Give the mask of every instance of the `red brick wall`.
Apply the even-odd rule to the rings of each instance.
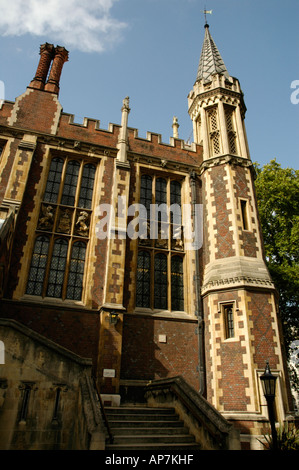
[[[255,204],[251,197],[250,192],[248,177],[248,169],[240,166],[234,166],[235,174],[235,182],[234,186],[235,192],[234,197],[239,204],[239,198],[243,198],[248,200],[248,203],[252,211]],[[257,253],[258,249],[257,244],[257,233],[255,227],[252,231],[240,231],[239,238],[242,243],[242,247],[244,250],[244,256],[257,257]],[[251,222],[255,226],[257,222],[253,216]]]
[[[21,302],[7,301],[3,300],[1,304],[1,317],[14,319],[47,338],[83,357],[96,359],[96,353],[98,341],[99,321],[98,312],[84,309],[73,309],[64,307],[46,306],[42,304],[37,305],[27,304]]]
[[[40,90],[34,90],[19,99],[17,113],[17,119],[14,123],[15,126],[25,129],[32,129],[40,132],[51,133],[51,128],[54,123],[54,119],[58,109],[59,105],[56,100],[56,95],[51,94]]]
[[[121,374],[121,379],[133,379],[146,380],[173,377],[178,375],[182,375],[188,383],[197,390],[199,385],[197,368],[198,364],[198,337],[195,332],[197,323],[184,321],[155,319],[143,316],[125,314],[124,317]],[[166,335],[167,339],[166,343],[159,342],[159,335]]]
[[[142,155],[143,154],[152,156],[167,160],[179,162],[196,166],[200,165],[203,161],[202,150],[202,146],[196,144],[196,152],[185,149],[182,149],[182,141],[179,139],[174,139],[174,146],[163,143],[160,143],[160,135],[152,133],[151,136],[151,140],[148,140],[136,137],[134,129],[130,128],[128,130],[129,148],[130,152],[135,152]]]
[[[248,403],[248,398],[245,393],[245,388],[249,386],[248,381],[244,376],[244,371],[247,366],[243,362],[243,355],[245,352],[245,348],[241,346],[241,342],[242,338],[236,338],[236,341],[223,341],[223,335],[220,331],[216,332],[216,343],[212,346],[217,349],[216,354],[221,359],[216,373],[211,354],[211,317],[212,314],[217,321],[222,313],[218,309],[218,302],[233,301],[239,302],[238,291],[232,291],[219,293],[217,298],[214,302],[214,307],[212,313],[208,306],[208,296],[204,300],[205,336],[207,387],[207,398],[211,401],[214,396],[215,392],[212,386],[214,375],[219,373],[219,377],[216,387],[221,389],[219,403],[223,405],[224,410],[231,410],[246,411],[246,406]],[[244,312],[237,310],[236,313],[235,322],[238,322],[238,317],[242,316]],[[220,327],[219,322],[215,326]]]
[[[263,368],[265,367],[265,361],[268,360],[271,368],[276,369],[278,364],[279,359],[274,349],[278,346],[276,341],[273,321],[271,316],[272,312],[272,306],[269,302],[271,295],[266,293],[250,292],[251,300],[248,304],[248,308],[250,313],[249,320],[253,321],[253,330],[250,335],[254,335],[254,339],[252,341],[252,347],[254,347],[254,360],[258,367]]]

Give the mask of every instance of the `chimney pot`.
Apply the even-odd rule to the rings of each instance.
[[[45,85],[50,65],[51,62],[54,56],[54,44],[45,43],[40,46],[40,58],[39,62],[34,79],[31,82],[29,86],[33,88],[40,89],[44,89],[44,85]]]
[[[66,61],[68,61],[68,51],[64,47],[58,46],[55,49],[55,53],[48,80],[45,86],[45,91],[49,91],[58,94],[59,90],[59,86],[60,78],[63,66]]]

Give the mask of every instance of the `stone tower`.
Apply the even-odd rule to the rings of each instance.
[[[265,264],[254,187],[254,169],[250,158],[244,122],[246,109],[239,81],[229,74],[206,23],[204,40],[195,83],[188,96],[189,114],[192,120],[195,142],[203,146],[203,163],[201,167],[202,193],[204,212],[204,241],[201,291],[205,326],[205,339],[207,398],[225,417],[240,421],[241,433],[256,427],[255,432],[259,434],[258,425],[264,398],[261,393],[259,376],[264,370],[266,361],[270,361],[271,371],[278,376],[280,385],[276,405],[277,416],[280,421],[284,420],[288,393],[285,388],[285,368],[281,346],[282,339],[277,314],[276,292]]]

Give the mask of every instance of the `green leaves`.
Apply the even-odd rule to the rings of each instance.
[[[285,329],[285,339],[288,346],[293,339],[298,339],[299,329],[298,321],[299,313],[299,170],[284,168],[274,159],[262,167],[257,164],[255,166],[257,176],[255,183],[258,207],[264,243],[265,255],[269,270],[279,294],[279,301],[280,313]]]

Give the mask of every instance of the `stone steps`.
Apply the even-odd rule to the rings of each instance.
[[[195,441],[194,435],[190,434],[188,429],[180,419],[173,408],[157,408],[134,406],[121,406],[119,407],[106,407],[105,409],[108,421],[114,438],[113,443],[106,444],[106,450],[182,450],[197,450],[201,447]]]

